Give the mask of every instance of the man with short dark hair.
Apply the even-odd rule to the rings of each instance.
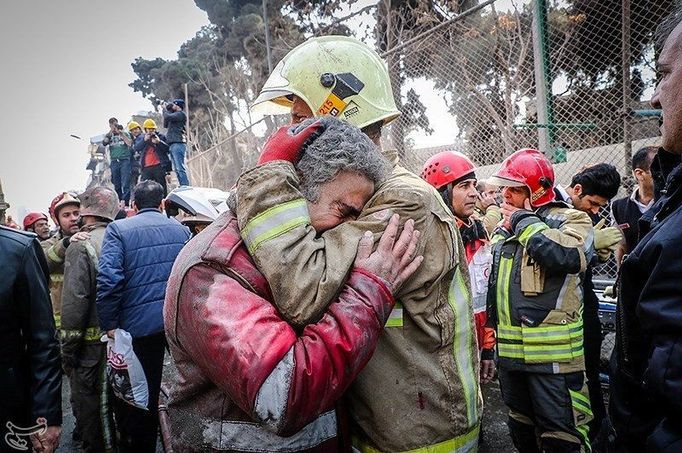
[[[621,178],[615,167],[607,163],[600,163],[584,168],[573,176],[569,188],[565,189],[558,187],[557,188],[563,199],[567,199],[566,194],[570,197],[573,207],[594,216],[598,214],[600,209],[608,205],[609,200],[616,195],[620,186]]]
[[[564,190],[560,186],[555,189],[558,199],[589,215],[596,225],[594,233],[594,247],[597,254],[588,265],[584,277],[583,328],[586,374],[591,406],[594,417],[590,424],[589,436],[594,451],[602,451],[607,430],[602,431],[602,426],[607,417],[599,377],[602,337],[599,316],[599,300],[595,293],[592,278],[593,266],[607,261],[622,237],[619,229],[615,227],[602,228],[604,221],[600,222],[597,214],[602,207],[607,205],[610,200],[618,191],[621,179],[620,175],[614,166],[606,163],[601,163],[584,168],[572,177],[571,186]]]
[[[144,452],[155,452],[158,424],[157,409],[165,345],[162,311],[166,286],[174,260],[190,236],[188,229],[162,213],[163,187],[154,181],[142,181],[135,188],[133,193],[135,216],[110,223],[106,229],[99,261],[97,280],[97,311],[100,328],[113,338],[115,329],[123,329],[130,333],[133,339],[133,349],[141,363],[146,375],[149,393],[148,411],[136,408],[116,399],[114,409],[121,451]]]
[[[638,243],[639,235],[639,228],[638,221],[642,214],[652,206],[654,201],[654,185],[651,170],[651,164],[658,150],[656,146],[640,148],[632,157],[632,174],[638,184],[630,196],[613,201],[611,205],[611,214],[613,226],[619,226],[624,236],[624,240],[620,242],[615,252],[616,262],[620,266],[623,256],[633,250]]]
[[[186,142],[186,129],[187,116],[183,110],[185,105],[184,100],[180,99],[175,99],[172,103],[166,104],[163,114],[164,121],[164,125],[167,129],[167,141],[173,166],[177,176],[179,184],[182,186],[190,185],[185,164]]]
[[[680,282],[682,267],[679,245],[682,241],[682,165],[679,160],[682,153],[682,8],[677,6],[675,12],[660,26],[659,35],[665,40],[657,62],[660,79],[651,101],[652,107],[662,110],[662,149],[658,151],[654,162],[666,179],[660,198],[640,219],[640,242],[622,263],[617,317],[616,346],[612,363],[609,411],[622,451],[673,452],[682,451],[682,343],[682,286]]]
[[[132,139],[128,132],[123,130],[123,127],[118,124],[118,120],[113,117],[108,121],[110,130],[105,135],[102,141],[102,144],[109,147],[111,181],[114,186],[120,200],[127,205],[129,201],[130,195],[131,161],[132,154],[131,149],[132,143]]]

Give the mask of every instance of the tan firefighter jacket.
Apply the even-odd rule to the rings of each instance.
[[[97,365],[103,357],[105,350],[105,344],[100,341],[102,334],[99,327],[96,306],[96,289],[97,267],[107,223],[102,221],[82,227],[80,231],[86,231],[91,234],[90,239],[72,243],[67,249],[65,257],[61,313],[62,329],[61,333],[62,357],[66,368],[81,367],[91,367]]]
[[[63,244],[64,235],[60,231],[47,240],[41,242],[41,246],[45,254],[50,274],[50,292],[52,303],[54,317],[57,330],[61,329],[61,302],[64,272],[64,261],[67,248]]]
[[[353,263],[359,240],[365,231],[373,231],[377,240],[393,213],[399,213],[402,223],[411,217],[422,235],[419,247],[425,261],[396,294],[397,303],[379,341],[375,354],[351,386],[347,395],[357,437],[355,445],[363,451],[409,451],[430,446],[436,451],[475,451],[482,403],[479,391],[478,355],[467,265],[461,240],[453,217],[436,191],[417,176],[398,165],[372,197],[357,220],[345,223],[317,237],[310,223],[306,203],[298,189],[299,182],[293,166],[289,162],[277,161],[253,169],[242,175],[237,188],[237,215],[242,236],[257,265],[270,284],[276,305],[285,319],[299,327],[318,320],[326,307],[342,286]]]
[[[502,216],[500,208],[495,204],[491,205],[484,211],[477,206],[476,205],[474,216],[479,219],[490,236],[492,235],[498,223],[502,220]]]
[[[583,325],[583,274],[593,252],[593,233],[592,222],[586,213],[570,208],[565,203],[551,203],[534,211],[517,211],[511,218],[511,232],[499,228],[493,238],[493,266],[488,294],[489,319],[497,326],[499,366],[514,370],[557,374],[584,370]]]

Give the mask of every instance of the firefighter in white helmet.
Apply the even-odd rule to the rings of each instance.
[[[275,303],[283,317],[298,328],[318,319],[343,284],[354,259],[358,242],[365,232],[382,233],[392,212],[400,215],[401,222],[413,219],[422,236],[419,253],[426,260],[396,294],[399,301],[386,325],[375,354],[347,392],[356,448],[362,451],[476,451],[481,405],[478,378],[479,361],[467,265],[459,233],[450,213],[437,192],[422,179],[397,164],[397,152],[383,152],[393,163],[393,172],[359,213],[337,206],[337,216],[351,220],[317,237],[310,225],[307,209],[300,207],[299,177],[292,163],[297,161],[300,141],[285,127],[270,139],[261,156],[258,166],[242,175],[237,186],[237,214],[244,241],[269,282]],[[335,116],[360,128],[379,146],[382,126],[399,117],[386,65],[373,50],[351,37],[329,36],[312,38],[290,51],[278,64],[255,101],[263,111],[290,111],[293,124],[312,116]],[[324,127],[318,122],[307,129]],[[303,136],[316,133],[308,129]]]

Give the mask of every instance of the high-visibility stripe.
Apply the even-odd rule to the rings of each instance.
[[[48,259],[49,259],[56,263],[61,263],[64,261],[55,251],[53,246],[48,249],[47,254]]]
[[[569,390],[569,393],[571,397],[572,406],[574,411],[580,412],[588,416],[587,420],[591,419],[593,416],[590,403],[589,398],[577,391]],[[587,451],[591,451],[591,447],[589,439],[589,428],[588,423],[584,422],[580,424],[576,424],[576,428],[582,437],[582,441],[585,446]]]
[[[478,408],[477,404],[479,392],[477,375],[474,366],[474,359],[472,355],[472,349],[473,331],[472,326],[473,320],[470,302],[470,295],[467,289],[459,267],[457,267],[451,283],[448,297],[448,301],[455,315],[455,329],[453,345],[454,349],[454,354],[460,380],[462,384],[469,426],[473,426],[479,422]]]
[[[56,330],[60,330],[61,328],[61,314],[59,313],[53,313],[54,320],[55,322]]]
[[[532,236],[544,230],[549,229],[549,226],[543,222],[536,222],[526,227],[522,233],[518,238],[519,243],[525,248],[528,241]]]
[[[500,260],[497,285],[497,302],[499,321],[500,325],[511,325],[511,320],[510,316],[508,294],[511,277],[513,258],[508,258],[502,257]]]
[[[463,435],[435,444],[401,452],[402,453],[466,453],[475,452],[477,449],[480,430],[480,425],[476,425],[473,429]],[[382,453],[381,451],[371,446],[355,437],[353,437],[353,446],[362,453]]]
[[[85,341],[94,342],[99,342],[102,335],[103,334],[99,328],[100,327],[90,327],[85,330],[86,331],[74,329],[62,329],[60,333],[60,337],[64,340],[71,340],[83,338]]]
[[[571,396],[573,407],[579,411],[585,414],[592,416],[593,415],[589,398],[577,391],[569,390]]]
[[[264,242],[281,235],[299,226],[309,224],[310,220],[305,199],[296,199],[269,209],[260,214],[249,221],[241,232],[241,235],[250,253],[254,253],[259,246]]]
[[[402,304],[398,301],[395,305],[393,309],[390,314],[385,327],[403,327],[403,308]]]
[[[498,341],[497,345],[498,347],[498,353],[500,357],[519,359],[523,359],[524,357],[522,344],[517,344],[505,343]]]
[[[51,273],[50,278],[53,283],[57,283],[65,281],[64,280],[64,275],[60,273],[61,274],[52,274]]]
[[[114,438],[115,434],[111,410],[109,406],[109,399],[108,382],[106,372],[106,361],[103,360],[100,366],[99,386],[100,398],[99,414],[102,431],[103,441],[105,453],[111,453],[115,452]]]
[[[521,359],[528,363],[534,363],[553,362],[571,360],[584,355],[583,338],[583,326],[582,319],[577,322],[563,325],[535,327],[502,325],[498,325],[499,353],[501,357]]]

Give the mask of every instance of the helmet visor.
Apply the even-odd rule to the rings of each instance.
[[[485,181],[489,184],[500,187],[523,187],[527,186],[524,183],[507,178],[500,176],[494,175]]]

